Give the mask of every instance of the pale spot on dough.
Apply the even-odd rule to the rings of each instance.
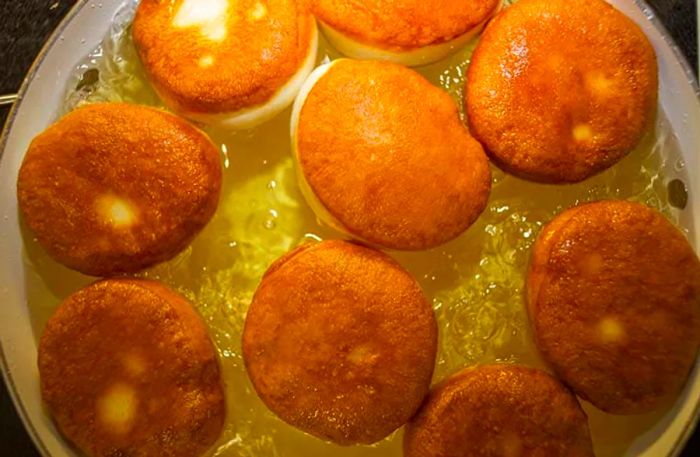
[[[143,374],[146,370],[146,363],[144,359],[140,356],[136,354],[131,353],[126,355],[122,358],[122,362],[126,371],[131,375],[137,377]]]
[[[213,65],[214,61],[214,57],[211,55],[206,55],[199,59],[198,65],[203,68],[207,68]]]
[[[347,359],[354,364],[361,365],[359,364],[371,363],[377,356],[368,346],[364,345],[360,345],[352,349],[347,356]]]
[[[214,41],[223,41],[227,33],[227,24],[228,16],[227,12],[229,5],[227,0],[184,0],[176,14],[172,24],[176,27],[198,27],[200,32],[204,37]]]
[[[97,210],[103,220],[107,223],[117,228],[127,227],[133,225],[136,221],[137,217],[135,209],[127,200],[110,194],[106,194],[97,199]]]
[[[572,133],[575,140],[580,142],[589,140],[592,138],[593,134],[591,127],[587,124],[579,124],[574,127]]]
[[[594,276],[600,273],[604,265],[604,259],[599,253],[595,252],[584,257],[580,264],[581,271],[584,275],[589,276]]]
[[[613,80],[602,73],[597,71],[587,73],[585,79],[587,87],[594,93],[603,94],[610,92],[613,85]]]
[[[601,320],[598,325],[598,329],[601,340],[605,343],[614,343],[619,342],[625,337],[625,331],[623,326],[616,317],[606,317]]]
[[[98,399],[97,406],[97,419],[109,430],[121,434],[128,432],[132,426],[135,418],[137,407],[137,402],[136,393],[132,387],[123,383],[118,383],[113,385]]]
[[[260,2],[256,2],[256,3],[253,7],[249,12],[249,18],[255,21],[263,19],[267,14],[268,11],[266,6]]]

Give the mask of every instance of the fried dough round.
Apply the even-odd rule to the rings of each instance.
[[[203,322],[186,299],[157,282],[131,279],[118,279],[97,282],[69,296],[49,320],[40,339],[38,359],[42,396],[59,429],[64,436],[89,456],[102,457],[125,455],[136,457],[193,457],[206,451],[220,435],[225,414],[225,404],[217,357]]]
[[[543,229],[535,244],[527,284],[529,313],[538,348],[560,378],[580,396],[604,411],[617,414],[634,414],[652,411],[679,393],[694,363],[700,342],[700,262],[682,233],[658,212],[642,204],[623,201],[602,201],[574,207],[560,214]]]
[[[188,118],[202,122],[230,128],[249,128],[268,120],[290,104],[315,63],[318,40],[315,22],[305,3],[293,0],[269,0],[264,2],[257,0],[212,0],[208,2],[193,0],[177,0],[170,2],[155,0],[141,0],[133,24],[133,37],[137,51],[155,90],[170,108]]]
[[[388,60],[406,65],[422,65],[440,60],[466,44],[480,32],[486,22],[497,12],[501,5],[501,0],[404,0],[400,1],[372,0],[312,0],[312,9],[330,42],[342,53],[352,58]]]
[[[471,133],[482,143],[494,162],[506,171],[523,178],[546,183],[569,183],[581,181],[611,166],[633,150],[653,122],[657,103],[658,73],[655,53],[648,39],[636,24],[603,0],[521,0],[500,13],[487,27],[475,51],[467,74],[466,105]]]
[[[420,411],[407,426],[404,438],[404,457],[541,456],[594,457],[593,449],[586,416],[574,395],[553,377],[539,370],[513,365],[492,365],[466,369],[448,379],[432,390]]]
[[[419,250],[437,246],[457,237],[471,225],[486,207],[491,186],[491,175],[487,158],[478,142],[471,137],[461,122],[457,108],[449,95],[410,69],[391,63],[342,59],[314,71],[297,98],[292,115],[292,143],[299,170],[302,191],[317,215],[328,224],[349,235],[374,245],[403,250]]]
[[[263,277],[247,314],[243,336],[243,353],[248,373],[258,394],[265,404],[284,421],[312,435],[343,445],[376,443],[407,422],[417,409],[428,391],[433,371],[437,344],[437,328],[433,311],[415,280],[393,260],[381,252],[344,241],[327,241],[297,248],[274,263]]]
[[[68,267],[89,275],[104,276],[137,271],[172,257],[185,248],[216,211],[221,184],[221,168],[218,150],[205,134],[178,117],[156,109],[127,104],[108,103],[84,106],[66,115],[35,138],[30,145],[20,170],[17,185],[19,207],[26,223],[52,258]]]

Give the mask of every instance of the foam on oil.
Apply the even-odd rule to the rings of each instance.
[[[257,129],[233,133],[206,129],[220,149],[224,168],[224,184],[219,209],[209,225],[184,252],[172,260],[141,274],[146,277],[161,280],[188,297],[203,316],[219,351],[227,391],[228,413],[224,432],[212,454],[219,456],[285,456],[392,457],[401,455],[400,432],[373,446],[339,447],[305,435],[277,419],[258,399],[247,377],[241,356],[241,332],[247,308],[261,275],[272,261],[299,243],[341,236],[318,222],[298,191],[290,152],[289,135],[289,110]],[[474,226],[453,242],[427,252],[390,254],[415,275],[433,304],[440,327],[440,342],[435,377],[436,381],[466,366],[500,361],[520,363],[545,368],[533,345],[524,310],[523,286],[530,248],[543,225],[557,213],[580,202],[606,198],[630,199],[646,203],[670,214],[664,174],[671,157],[677,157],[676,146],[661,115],[655,129],[634,152],[611,169],[583,183],[569,186],[548,186],[522,181],[493,168],[494,184],[488,208]],[[116,17],[110,36],[78,68],[66,94],[65,112],[84,102],[121,101],[162,106],[146,80],[131,41],[129,27],[134,5],[131,1]],[[28,298],[37,338],[51,313],[62,299],[92,281],[51,261],[28,235],[27,240]],[[585,404],[598,457],[620,456],[636,438],[657,423],[663,413],[640,416],[610,416]],[[447,90],[461,108],[465,73],[473,45],[442,62],[418,69],[431,81]],[[322,40],[318,60],[337,58],[337,54]]]

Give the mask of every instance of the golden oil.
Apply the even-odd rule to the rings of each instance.
[[[390,457],[402,455],[400,431],[374,446],[338,447],[309,436],[283,423],[264,407],[248,380],[241,356],[241,332],[247,308],[262,274],[273,260],[299,243],[342,236],[319,223],[298,191],[289,147],[289,109],[266,124],[250,131],[229,132],[206,129],[221,151],[225,179],[220,205],[212,221],[186,250],[174,259],[141,274],[163,281],[190,298],[205,320],[220,354],[227,394],[228,412],[225,431],[212,453],[218,456]],[[422,253],[390,253],[417,278],[434,307],[441,331],[435,377],[437,381],[466,366],[501,361],[545,368],[533,344],[524,308],[523,287],[530,248],[543,225],[561,210],[581,202],[605,198],[630,199],[646,203],[670,214],[664,181],[660,171],[673,146],[667,125],[660,115],[656,128],[631,155],[609,170],[579,185],[549,186],[519,180],[493,167],[494,185],[488,208],[477,222],[459,238],[443,246]],[[64,112],[83,102],[122,101],[162,106],[146,80],[130,38],[127,15],[122,14],[102,46],[80,66],[66,96]],[[27,261],[29,306],[37,339],[48,317],[62,299],[92,281],[51,261],[25,230]],[[610,416],[587,405],[597,457],[620,456],[632,441],[657,423],[663,412],[642,416]],[[441,62],[419,69],[429,80],[447,90],[461,108],[465,71],[474,45]],[[322,39],[319,52],[319,61],[338,57]]]

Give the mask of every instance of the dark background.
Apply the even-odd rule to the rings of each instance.
[[[76,0],[0,0],[0,95],[18,91],[26,72],[47,38]],[[697,74],[698,69],[696,11],[696,0],[648,0],[649,4],[657,11],[659,17],[671,32]],[[39,457],[17,416],[4,384],[0,382],[0,457]],[[700,431],[695,433],[682,457],[700,456]],[[4,123],[9,108],[0,106],[0,124]]]

